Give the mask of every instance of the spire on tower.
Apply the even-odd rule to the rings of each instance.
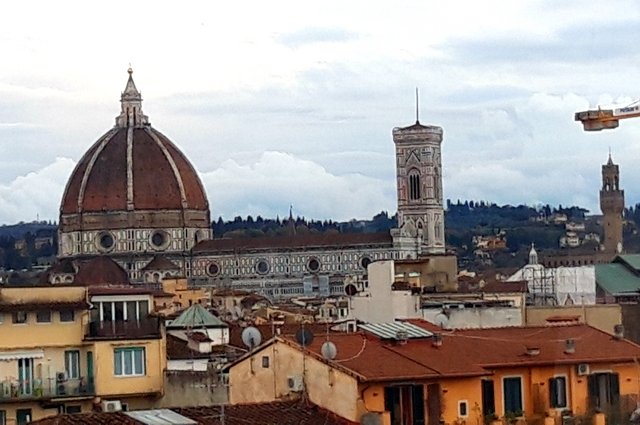
[[[143,114],[141,106],[142,100],[141,94],[137,89],[132,76],[133,72],[131,65],[127,71],[129,75],[125,89],[121,94],[121,113],[116,119],[116,127],[137,127],[147,125],[149,124],[147,116]]]
[[[416,124],[419,124],[419,90],[417,86],[416,89]]]

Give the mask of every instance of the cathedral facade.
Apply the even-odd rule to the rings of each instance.
[[[165,136],[154,128],[142,111],[142,98],[129,71],[129,77],[121,99],[121,109],[114,126],[95,142],[78,163],[67,184],[60,208],[59,258],[69,260],[108,255],[127,272],[132,282],[154,282],[168,275],[183,275],[196,284],[247,289],[275,297],[301,295],[343,293],[345,279],[356,281],[364,277],[369,262],[386,259],[413,259],[425,257],[445,257],[444,222],[441,151],[442,128],[417,123],[408,127],[392,129],[396,150],[398,227],[390,232],[369,234],[314,234],[238,239],[212,238],[209,205],[204,188],[194,168],[181,151]]]

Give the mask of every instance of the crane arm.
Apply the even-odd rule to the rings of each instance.
[[[575,113],[575,121],[580,121],[583,125],[583,129],[586,131],[599,131],[605,129],[612,129],[617,128],[619,124],[619,120],[629,118],[640,117],[640,105],[634,105],[621,108],[604,110],[600,109],[584,111]]]

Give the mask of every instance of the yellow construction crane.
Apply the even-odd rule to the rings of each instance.
[[[583,125],[583,129],[586,131],[600,131],[604,129],[612,129],[617,128],[619,124],[619,120],[636,117],[640,117],[640,99],[627,106],[614,109],[606,109],[589,110],[575,113],[575,121],[580,121]]]

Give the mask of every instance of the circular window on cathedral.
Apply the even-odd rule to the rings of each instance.
[[[218,264],[214,262],[211,262],[207,267],[207,273],[211,276],[217,276],[220,272],[220,268]]]
[[[115,239],[112,233],[108,232],[100,232],[97,237],[97,247],[99,251],[106,252],[111,251],[115,245]]]
[[[311,258],[307,263],[307,269],[311,272],[318,272],[320,269],[320,263],[318,259],[316,258]]]
[[[169,241],[169,235],[164,231],[159,230],[153,232],[150,238],[151,245],[156,249],[159,250],[167,248]]]
[[[268,262],[264,259],[260,259],[256,264],[255,268],[256,268],[257,273],[261,274],[265,274],[269,272],[269,266]]]
[[[372,261],[370,257],[368,256],[363,256],[360,260],[360,265],[363,269],[367,270],[368,265],[372,263]]]

